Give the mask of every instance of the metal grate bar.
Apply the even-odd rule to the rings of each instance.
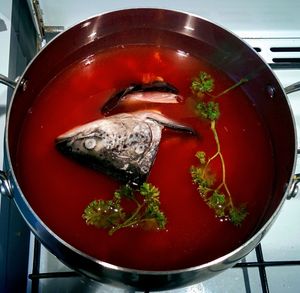
[[[258,268],[259,272],[260,279],[262,291],[264,293],[270,293],[269,288],[266,270],[266,267],[289,266],[300,265],[300,260],[286,261],[264,261],[261,243],[255,249],[257,261],[251,262],[244,262],[239,263],[234,266],[235,268],[239,268],[243,270],[243,272],[249,268]],[[39,292],[39,280],[43,279],[60,278],[77,278],[82,276],[78,272],[74,271],[61,272],[57,272],[39,273],[41,244],[36,238],[34,244],[35,245],[34,249],[33,266],[32,273],[28,276],[32,281],[32,293]],[[247,287],[248,288],[247,292],[251,292],[250,282]]]
[[[259,268],[259,272],[261,283],[263,293],[268,293],[269,291],[269,289],[267,277],[266,273],[265,266],[260,266]],[[258,262],[264,262],[262,250],[261,245],[260,243],[255,249],[257,257]]]
[[[38,238],[34,237],[34,244],[33,259],[32,274],[37,275],[35,274],[39,274],[40,267],[41,253],[41,243],[36,239]],[[32,281],[31,291],[32,293],[37,292],[39,292],[39,280],[38,278],[34,279],[30,278],[30,274],[29,277]]]
[[[33,273],[29,275],[29,278],[32,280],[44,279],[57,278],[67,278],[76,277],[80,277],[82,276],[78,273],[74,271],[68,271],[66,272],[58,272],[40,273]]]
[[[262,266],[266,267],[285,266],[289,266],[300,265],[300,260],[297,260],[293,261],[272,261],[254,262],[249,262],[239,263],[234,266],[237,268],[241,268],[248,267],[246,268],[257,267],[262,267]]]

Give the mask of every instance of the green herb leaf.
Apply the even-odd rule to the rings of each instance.
[[[86,207],[82,216],[88,225],[92,225],[101,228],[107,228],[119,225],[123,221],[125,217],[125,213],[124,213],[122,208],[117,202],[113,201],[98,200],[94,200]]]
[[[196,111],[199,116],[204,119],[207,119],[211,121],[214,121],[218,119],[220,115],[219,104],[215,102],[211,101],[207,102],[201,102],[197,103],[196,107]]]
[[[198,151],[195,156],[199,159],[200,164],[203,165],[206,163],[206,153],[202,151]]]
[[[134,192],[133,188],[129,185],[125,184],[127,185],[122,185],[119,189],[115,191],[114,195],[115,199],[121,199],[122,197],[131,199],[134,198]]]
[[[216,209],[225,208],[226,200],[225,201],[225,196],[224,194],[220,194],[218,191],[214,191],[212,195],[208,200],[208,204],[211,208]]]
[[[99,228],[109,229],[109,235],[111,235],[121,228],[131,227],[135,227],[139,226],[148,229],[165,229],[167,220],[164,214],[160,209],[159,190],[153,185],[149,183],[143,183],[138,191],[128,185],[124,185],[114,192],[114,197],[110,200],[97,200],[93,201],[86,207],[82,216],[88,225],[92,225]],[[123,200],[132,201],[136,206],[130,211],[125,212],[122,206]]]
[[[167,220],[164,214],[160,209],[160,205],[159,196],[160,193],[158,188],[157,188],[153,185],[149,183],[143,183],[140,188],[140,194],[145,197],[145,200],[147,204],[147,207],[145,213],[145,219],[148,220],[148,224],[149,224],[149,220],[151,220],[152,225],[157,227],[161,229],[164,229],[166,225],[167,221]]]
[[[159,196],[159,192],[160,193],[158,189],[154,185],[144,182],[140,187],[140,194],[144,196],[147,199],[153,199],[153,201],[156,197],[156,200]]]
[[[213,78],[207,73],[205,72],[200,72],[198,76],[192,80],[191,90],[196,94],[199,93],[208,93],[213,91],[214,87],[214,82]]]
[[[248,213],[245,206],[243,205],[238,208],[234,207],[231,208],[229,212],[229,218],[232,223],[237,226],[240,226],[241,224],[244,220],[248,214]]]

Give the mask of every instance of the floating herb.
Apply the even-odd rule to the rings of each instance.
[[[159,190],[153,185],[149,183],[143,183],[138,190],[134,190],[130,185],[124,185],[114,192],[114,197],[110,200],[94,200],[86,207],[82,216],[88,225],[92,225],[98,228],[108,229],[109,236],[111,235],[119,229],[129,227],[142,227],[146,229],[165,229],[167,221],[165,215],[160,209]],[[125,211],[122,204],[125,200],[129,200],[135,204],[135,208],[130,211]]]
[[[195,109],[198,116],[209,121],[210,123],[210,128],[213,134],[216,145],[216,151],[212,156],[208,158],[205,152],[201,151],[197,152],[196,156],[199,162],[198,166],[192,166],[190,170],[193,182],[197,185],[197,188],[201,196],[210,208],[214,210],[215,214],[218,218],[230,220],[234,225],[239,226],[244,220],[248,213],[244,204],[238,207],[234,205],[231,194],[226,181],[226,167],[224,158],[221,149],[221,145],[216,127],[217,121],[220,116],[219,104],[212,99],[221,96],[245,82],[248,79],[242,79],[237,83],[216,96],[211,95],[210,93],[213,89],[214,81],[208,73],[201,72],[198,78],[193,80],[191,88],[194,95],[198,97],[206,95],[211,100],[207,101],[203,101],[203,99],[197,103]],[[215,160],[219,160],[222,168],[222,178],[218,181],[211,169],[211,163]]]
[[[217,98],[223,95],[240,86],[244,83],[248,82],[248,78],[244,77],[239,81],[223,91],[216,95],[209,94],[214,90],[214,79],[208,73],[204,72],[200,72],[199,75],[192,80],[191,89],[194,95],[198,96],[202,96],[205,94],[210,97],[215,98]]]
[[[212,92],[214,88],[214,81],[210,75],[208,73],[204,72],[200,72],[198,76],[192,80],[192,83],[191,88],[194,94],[199,95],[206,93]]]

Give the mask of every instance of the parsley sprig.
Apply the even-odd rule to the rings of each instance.
[[[194,94],[199,95],[212,92],[214,88],[214,81],[208,73],[204,72],[200,72],[198,76],[193,79],[192,82],[191,88]]]
[[[205,72],[200,72],[198,76],[194,78],[193,78],[191,86],[192,93],[196,96],[201,97],[204,95],[206,95],[212,98],[217,98],[221,96],[226,94],[236,88],[249,81],[248,77],[241,78],[239,81],[223,91],[216,95],[211,94],[212,91],[213,93],[215,82],[214,84],[214,80],[211,76],[211,75]]]
[[[190,171],[193,182],[197,187],[199,194],[210,208],[213,209],[216,216],[221,219],[230,220],[235,226],[240,226],[243,221],[246,217],[248,213],[245,204],[240,205],[238,207],[234,205],[230,191],[226,181],[226,167],[216,126],[220,115],[219,104],[213,99],[227,93],[248,80],[246,79],[242,79],[237,83],[215,96],[211,94],[214,86],[214,80],[208,73],[200,72],[199,76],[192,81],[191,89],[193,94],[197,97],[201,97],[202,100],[197,103],[195,109],[198,116],[210,122],[210,128],[213,134],[216,145],[216,151],[212,156],[208,158],[205,152],[201,151],[197,152],[196,156],[198,160],[198,166],[191,166]],[[215,160],[219,160],[222,167],[222,174],[221,179],[218,179],[211,169],[211,163]],[[208,101],[204,99],[207,96]]]
[[[108,234],[111,235],[120,229],[125,228],[141,227],[147,229],[165,229],[167,220],[164,214],[160,209],[159,190],[155,186],[150,183],[143,183],[138,190],[134,190],[130,185],[122,185],[119,189],[115,191],[112,199],[108,200],[94,200],[86,207],[82,216],[88,225],[91,225],[100,228],[108,229]],[[126,200],[134,203],[135,207],[129,211],[125,210],[123,205]]]

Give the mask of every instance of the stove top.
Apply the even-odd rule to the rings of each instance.
[[[253,1],[246,3],[231,0],[219,3],[223,9],[214,10],[217,1],[211,1],[201,8],[198,1],[185,1],[184,7],[179,1],[175,1],[172,7],[159,1],[151,1],[151,7],[159,7],[189,11],[214,20],[231,29],[253,47],[272,68],[284,87],[300,80],[300,23],[296,14],[300,5],[299,1],[288,1],[277,3],[273,1]],[[246,293],[253,292],[298,292],[300,287],[300,235],[299,224],[300,198],[299,194],[294,198],[286,201],[276,221],[259,246],[236,266],[209,280],[195,285],[170,291],[168,292],[214,292]],[[135,290],[114,288],[83,278],[60,262],[50,253],[30,234],[29,244],[30,250],[27,262],[28,272],[27,282],[24,288],[29,292],[133,292]],[[116,1],[110,4],[90,0],[90,5],[84,5],[66,0],[59,2],[40,0],[43,11],[45,24],[49,29],[66,27],[88,16],[103,11],[130,7],[123,1]],[[5,24],[0,26],[0,46],[0,73],[9,75],[9,65],[10,43],[14,42],[13,37],[10,33],[11,25],[11,10],[17,1],[6,1],[4,5],[0,7],[0,18]],[[7,91],[6,87],[0,85],[0,143],[3,143]],[[288,95],[295,119],[298,134],[300,130],[300,91]],[[3,286],[5,273],[2,267],[0,271],[0,290]],[[11,272],[9,282],[16,282],[17,273]],[[6,258],[5,252],[1,246],[0,255],[0,262]],[[141,6],[140,1],[132,1],[131,6]],[[3,161],[3,153],[0,149],[0,160],[1,166]],[[300,172],[300,162],[297,162],[296,172]],[[32,8],[32,1],[27,0],[28,6]],[[4,201],[0,199],[0,207],[4,205]],[[5,228],[0,224],[0,231]],[[254,25],[249,29],[249,23]]]

